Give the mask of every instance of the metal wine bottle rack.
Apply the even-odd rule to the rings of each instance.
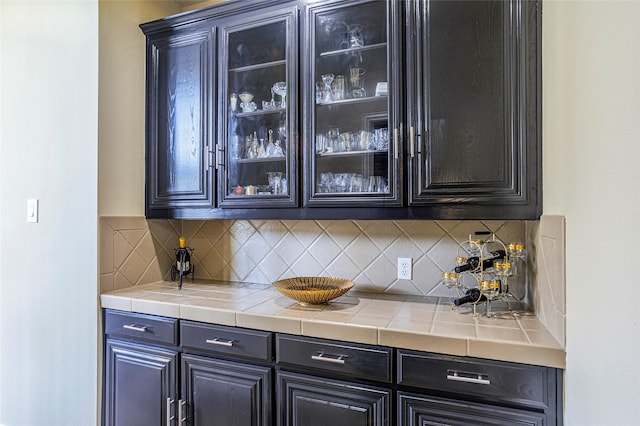
[[[491,311],[491,301],[496,300],[502,300],[508,297],[514,298],[509,291],[509,278],[517,274],[518,263],[524,261],[525,255],[525,245],[521,243],[513,243],[505,244],[492,233],[488,232],[478,232],[469,235],[469,238],[458,245],[456,256],[456,266],[453,272],[442,272],[442,281],[445,286],[457,292],[458,298],[465,296],[466,292],[473,288],[477,288],[480,292],[472,292],[478,296],[469,302],[473,304],[473,314],[476,315],[476,306],[485,302],[486,310],[486,316],[491,317],[496,315]],[[461,283],[465,276],[473,277],[471,281],[475,286],[466,286]],[[490,236],[487,240],[477,239],[486,235]]]

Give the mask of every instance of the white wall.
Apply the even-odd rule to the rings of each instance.
[[[97,415],[98,340],[97,281],[97,182],[98,0],[62,1],[1,0],[0,6],[0,253],[0,425],[43,425],[86,426],[96,423]],[[26,199],[31,197],[40,199],[40,223],[26,223]]]
[[[640,20],[640,2],[636,0],[584,1],[545,0],[543,9],[544,99],[544,213],[566,215],[567,332],[566,425],[640,425],[640,336],[637,298],[640,288],[640,258],[638,254],[640,201]]]

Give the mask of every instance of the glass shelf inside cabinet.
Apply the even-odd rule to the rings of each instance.
[[[318,99],[317,105],[337,105],[350,104],[363,103],[367,103],[375,101],[387,101],[387,95],[382,95],[378,96],[373,96],[358,98],[353,98],[338,100],[333,100],[327,101],[323,99],[322,100]]]
[[[327,51],[319,53],[321,57],[336,55],[354,54],[370,50],[386,49],[388,43],[377,43],[375,44],[365,45],[356,47],[352,47],[341,49]]]
[[[286,109],[280,108],[277,108],[273,109],[259,109],[255,111],[249,112],[240,112],[238,111],[234,112],[234,115],[239,118],[246,117],[258,116],[267,114],[284,113],[286,112]]]
[[[286,60],[278,60],[264,63],[260,63],[229,69],[229,73],[243,72],[266,68],[286,65]]]
[[[342,152],[323,152],[317,153],[321,157],[342,157],[357,156],[377,154],[388,154],[388,150],[380,150],[377,149],[373,150],[361,150]]]
[[[256,158],[240,158],[233,160],[240,164],[262,163],[266,163],[281,162],[286,160],[286,156],[280,156],[276,157]]]

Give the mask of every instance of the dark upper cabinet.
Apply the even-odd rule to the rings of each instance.
[[[214,173],[209,172],[209,152],[212,147],[213,113],[213,84],[214,32],[212,25],[196,24],[178,28],[173,28],[151,34],[147,37],[146,159],[146,214],[152,216],[154,209],[214,206],[213,186]]]
[[[151,218],[304,219],[538,219],[542,211],[541,160],[541,2],[533,0],[417,0],[395,1],[369,0],[264,0],[257,2],[230,0],[221,4],[142,25],[147,38],[147,134],[146,215]]]
[[[540,67],[540,3],[533,1],[518,0],[454,1],[416,1],[408,2],[408,26],[406,46],[407,68],[407,130],[409,167],[408,204],[412,206],[430,206],[437,217],[473,218],[538,218],[541,212],[540,110],[541,106]]]
[[[298,9],[296,5],[284,5],[274,9],[261,9],[223,20],[219,24],[219,51],[218,61],[220,81],[217,103],[220,107],[218,117],[218,134],[219,204],[220,208],[293,207],[298,206],[298,107],[299,103],[298,90]]]

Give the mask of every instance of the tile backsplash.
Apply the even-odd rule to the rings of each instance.
[[[102,219],[101,291],[107,291],[170,278],[169,273],[180,234],[186,238],[188,246],[194,249],[193,260],[196,278],[269,283],[282,278],[307,275],[337,276],[352,279],[360,291],[364,291],[418,295],[449,296],[449,290],[440,284],[441,273],[453,269],[458,244],[475,231],[492,231],[505,242],[526,242],[526,222],[518,221],[355,221],[347,220],[331,221],[227,220],[193,221],[147,220],[140,218],[106,217]],[[397,257],[409,257],[413,259],[413,280],[397,280]],[[527,299],[529,292],[525,282],[511,284],[512,290],[520,299]]]
[[[441,284],[441,272],[453,270],[458,244],[475,231],[491,231],[504,242],[524,242],[527,246],[527,261],[519,266],[521,278],[510,280],[510,291],[533,310],[561,344],[565,343],[564,216],[543,216],[540,221],[404,221],[222,220],[199,221],[181,220],[148,220],[142,217],[101,217],[100,248],[100,291],[105,292],[170,278],[170,268],[174,261],[179,236],[185,236],[188,246],[194,250],[192,259],[196,278],[230,281],[242,281],[268,284],[282,278],[307,275],[337,276],[354,280],[357,290],[390,294],[449,296],[449,290]],[[411,257],[413,261],[413,280],[397,280],[397,257]]]
[[[535,283],[532,287],[533,292],[532,301],[537,316],[564,348],[566,342],[565,337],[566,306],[565,297],[565,216],[543,215],[539,222],[533,222],[528,231],[530,240],[533,244],[532,250],[535,250],[535,256],[531,256],[534,263],[530,269],[532,273],[531,281]]]

